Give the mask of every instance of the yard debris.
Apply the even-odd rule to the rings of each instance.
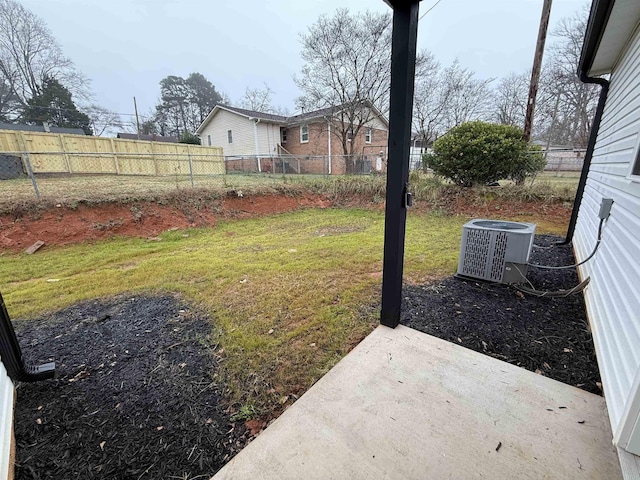
[[[43,246],[45,245],[45,241],[38,240],[33,244],[25,250],[25,253],[30,255],[34,253],[38,250]]]
[[[565,353],[573,353],[573,350],[569,348],[564,348],[563,351]]]
[[[52,279],[47,279],[47,282],[50,283],[55,283],[60,281],[60,279],[54,278],[50,278]]]
[[[495,452],[498,452],[502,446],[502,442],[498,442],[498,444],[495,450],[497,451]]]
[[[104,450],[104,446],[106,445],[106,441],[102,441],[99,445],[101,450]]]
[[[274,329],[272,327],[270,330],[269,328],[268,334],[272,334],[274,333]]]

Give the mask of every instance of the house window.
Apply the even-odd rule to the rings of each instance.
[[[283,127],[281,127],[280,131],[281,139],[281,143],[286,143],[287,139],[287,129]]]
[[[631,175],[640,177],[640,148],[638,148],[632,170]]]
[[[372,142],[372,129],[371,127],[367,127],[365,131],[365,142],[369,144]]]
[[[231,144],[233,143],[232,130],[228,130],[227,133],[228,139],[228,143]]]
[[[207,135],[207,145],[210,146],[212,145],[211,136],[212,135]]]
[[[350,128],[347,132],[347,141],[351,141],[353,139],[354,135],[353,128]]]
[[[303,143],[308,143],[309,139],[309,129],[308,124],[305,124],[300,127],[300,142]]]

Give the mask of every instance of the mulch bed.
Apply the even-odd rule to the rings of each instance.
[[[213,327],[210,320],[171,296],[130,296],[81,303],[43,318],[15,322],[24,355],[50,355],[57,363],[56,379],[32,384],[19,383],[15,417],[15,431],[17,447],[16,479],[79,478],[157,479],[175,478],[184,479],[209,478],[246,443],[248,435],[243,425],[232,421],[221,405],[221,393],[216,382],[217,361],[210,336]],[[32,358],[35,364],[45,362],[49,358]]]
[[[434,336],[444,339],[596,394],[602,394],[598,367],[582,294],[561,298],[540,298],[522,293],[509,286],[470,280],[463,280],[451,277],[440,282],[426,285],[405,286],[403,292],[403,311],[401,323]],[[571,246],[551,246],[561,238],[547,235],[536,235],[530,262],[545,265],[572,265],[574,260]],[[527,277],[538,290],[555,290],[571,288],[579,283],[575,269],[545,270],[530,268]]]

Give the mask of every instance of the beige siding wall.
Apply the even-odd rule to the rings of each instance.
[[[258,132],[258,139],[259,153],[260,155],[269,156],[277,155],[278,151],[277,147],[280,143],[280,125],[271,123],[261,122],[257,124]]]
[[[9,472],[13,469],[10,464],[12,440],[13,414],[14,402],[14,387],[12,381],[8,376],[4,364],[0,363],[0,479],[3,480],[9,478]]]
[[[596,256],[579,269],[582,277],[591,277],[591,282],[585,292],[585,299],[594,338],[603,385],[613,431],[616,436],[623,427],[640,429],[638,424],[640,403],[640,295],[637,288],[640,283],[640,178],[631,178],[630,172],[640,141],[640,61],[640,36],[638,32],[612,73],[610,90],[599,131],[583,199],[581,203],[574,241],[578,261],[587,257],[596,243],[599,207],[603,197],[614,198],[614,203],[610,217],[604,226],[602,243]],[[640,445],[636,445],[635,453],[640,455]]]
[[[213,145],[222,146],[224,156],[245,155],[256,155],[255,147],[253,122],[246,117],[220,109],[216,114],[201,132],[200,136],[206,144],[208,134],[211,135]],[[228,143],[228,130],[232,130],[232,143]]]

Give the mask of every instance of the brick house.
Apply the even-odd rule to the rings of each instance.
[[[288,117],[220,105],[215,107],[196,132],[203,144],[222,146],[228,171],[277,172],[319,174],[367,173],[384,170],[388,135],[388,122],[370,103],[361,108],[363,113],[351,122],[353,129],[349,129],[344,109],[340,107],[327,108]]]

